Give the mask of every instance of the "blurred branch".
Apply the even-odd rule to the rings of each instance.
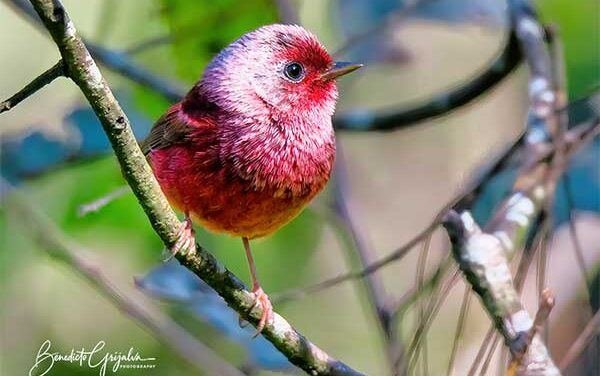
[[[336,129],[358,131],[378,131],[398,129],[411,126],[424,120],[444,115],[459,107],[469,103],[491,89],[511,73],[520,64],[521,56],[515,36],[511,34],[500,55],[487,65],[485,69],[467,82],[440,94],[436,95],[426,103],[409,108],[374,112],[365,110],[352,113],[341,114],[335,117],[333,122]],[[185,94],[184,85],[159,77],[133,61],[128,53],[109,49],[91,42],[85,41],[89,51],[96,60],[108,68],[141,85],[149,88],[172,102],[180,101]],[[26,0],[3,0],[39,27],[39,19]]]
[[[114,200],[125,195],[131,191],[128,185],[124,185],[110,192],[109,194],[91,202],[83,204],[78,207],[77,212],[78,217],[83,217],[91,213],[97,212]]]
[[[127,117],[117,102],[84,43],[78,35],[74,26],[59,0],[32,0],[32,4],[50,33],[58,48],[72,80],[78,85],[101,122],[118,159],[125,177],[149,219],[152,226],[167,248],[171,248],[176,242],[181,224],[159,187],[146,160],[135,139]],[[196,251],[175,255],[179,262],[211,286],[245,320],[256,326],[262,313],[261,305],[255,305],[253,296],[239,279],[222,265],[207,251],[196,244]],[[262,334],[294,364],[312,375],[361,375],[343,363],[331,357],[300,334],[281,316],[274,314],[273,322],[265,326]]]
[[[547,118],[555,108],[556,95],[553,74],[553,66],[548,49],[545,43],[545,33],[544,29],[538,21],[536,13],[528,0],[508,0],[510,12],[511,20],[516,33],[519,40],[520,48],[524,56],[530,72],[529,85],[530,106],[533,113],[540,118]]]
[[[471,295],[470,287],[466,284],[460,310],[456,328],[449,360],[446,373],[448,375],[452,375],[454,371],[454,366],[459,345],[462,338],[465,326],[467,316],[469,311],[472,294]]]
[[[158,47],[172,42],[174,40],[170,34],[166,34],[164,35],[160,35],[149,38],[135,44],[125,49],[122,53],[129,55],[135,55],[148,50],[152,48]]]
[[[445,215],[450,209],[460,212],[469,208],[475,203],[482,193],[484,187],[490,178],[506,167],[510,160],[520,153],[525,147],[525,134],[522,134],[486,165],[480,167],[457,195],[438,211],[430,223],[420,232],[403,245],[386,256],[356,271],[350,271],[312,285],[289,290],[272,296],[273,301],[283,301],[296,299],[325,290],[347,281],[360,279],[371,274],[388,265],[401,259],[417,245],[424,241],[428,236],[440,226]],[[595,137],[600,135],[600,116],[596,114],[593,119],[572,127],[564,136],[567,144],[567,160]],[[545,158],[555,150],[551,146],[533,159],[537,161]]]
[[[600,335],[600,311],[597,311],[593,317],[570,347],[560,363],[561,370],[566,371],[570,364],[577,359],[586,348],[589,343],[595,338],[593,337]]]
[[[83,40],[93,58],[105,66],[140,85],[150,88],[172,102],[179,101],[185,94],[185,90],[182,84],[165,79],[155,74],[133,61],[127,53],[109,49],[88,41]],[[10,6],[16,10],[35,26],[39,28],[43,27],[42,22],[27,0],[3,0]]]
[[[360,264],[363,268],[373,263],[376,256],[375,252],[363,231],[355,221],[355,217],[357,210],[357,203],[352,198],[346,163],[344,156],[342,145],[338,143],[333,187],[334,197],[334,210],[343,223],[352,239],[354,247],[359,257]],[[404,354],[404,347],[398,339],[396,331],[394,316],[390,310],[389,299],[379,275],[372,273],[366,276],[363,281],[367,291],[367,295],[385,341],[388,363],[392,374],[406,374],[405,364],[403,360]]]
[[[168,346],[180,356],[199,370],[215,376],[227,375],[232,376],[243,376],[242,372],[218,356],[214,351],[192,336],[169,317],[159,311],[150,309],[144,306],[134,295],[123,292],[111,282],[111,278],[103,272],[104,268],[86,258],[85,254],[90,252],[67,237],[42,213],[37,209],[23,193],[11,189],[11,196],[5,201],[8,208],[14,210],[16,214],[12,218],[19,220],[29,236],[34,237],[41,247],[46,249],[48,254],[53,258],[62,262],[80,275],[95,289],[123,313],[148,331],[158,340]],[[1,182],[6,187],[7,183]]]
[[[422,347],[426,339],[427,334],[435,318],[442,306],[444,302],[448,297],[451,290],[459,279],[460,274],[459,273],[458,268],[455,267],[449,270],[451,275],[442,283],[435,287],[435,291],[429,301],[425,310],[425,315],[419,321],[408,348],[408,352],[407,356],[408,362],[408,371],[411,375],[415,373],[415,370]]]
[[[300,25],[300,21],[296,7],[291,0],[273,0],[277,7],[281,23],[286,24],[293,24]]]
[[[61,60],[53,66],[37,77],[18,92],[6,100],[0,103],[0,114],[9,110],[53,81],[58,78],[65,75],[64,66]]]
[[[389,131],[409,127],[425,120],[445,115],[454,110],[471,102],[475,99],[488,92],[515,70],[521,61],[521,57],[516,36],[511,32],[500,55],[488,64],[482,71],[477,73],[468,81],[446,91],[435,95],[425,103],[408,108],[372,111],[368,110],[352,111],[338,115],[334,119],[334,127],[339,130],[362,131]]]
[[[380,22],[355,35],[348,38],[344,41],[343,45],[336,50],[332,55],[337,58],[344,55],[347,50],[362,42],[377,33],[383,33],[395,26],[400,26],[400,23],[410,16],[415,11],[418,6],[433,0],[404,0],[402,3],[402,7],[386,15],[386,17]]]
[[[452,208],[456,210],[467,207],[473,204],[482,192],[483,187],[490,178],[504,167],[508,161],[522,145],[524,138],[522,135],[497,156],[491,158],[492,160],[487,166],[483,166],[469,181],[459,193],[441,209],[436,214],[430,223],[421,231],[403,245],[383,258],[368,265],[361,270],[348,272],[312,285],[287,291],[279,294],[273,295],[272,299],[277,301],[303,298],[301,297],[327,289],[347,281],[359,279],[371,274],[388,265],[393,262],[400,260],[417,245],[423,241],[434,231],[441,225],[443,217],[448,210]]]
[[[473,289],[480,297],[497,330],[503,337],[513,356],[512,370],[520,375],[555,375],[560,374],[536,328],[535,323],[523,306],[509,267],[509,260],[516,251],[522,248],[533,224],[537,221],[543,209],[550,207],[557,179],[564,170],[564,166],[555,164],[555,158],[563,152],[548,142],[550,135],[563,137],[557,133],[558,116],[551,60],[545,44],[542,27],[538,23],[533,9],[528,2],[521,0],[510,0],[509,5],[512,22],[531,73],[529,82],[530,102],[530,115],[527,129],[525,154],[520,172],[514,184],[512,194],[500,204],[484,230],[480,229],[468,210],[462,212],[450,211],[443,221],[452,242],[454,257]],[[540,312],[550,313],[548,309]]]

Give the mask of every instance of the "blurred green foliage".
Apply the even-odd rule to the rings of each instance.
[[[205,67],[209,62],[220,50],[245,33],[266,24],[276,23],[278,19],[276,5],[273,0],[250,0],[246,1],[226,0],[204,1],[174,0],[155,0],[159,8],[161,22],[167,27],[170,40],[168,47],[161,50],[170,57],[159,61],[153,61],[153,69],[158,70],[163,69],[169,71],[175,67],[175,72],[178,79],[191,85],[200,78]],[[140,109],[153,119],[158,118],[168,106],[168,102],[161,96],[138,86],[135,90],[135,99]]]
[[[569,97],[573,99],[586,94],[600,84],[600,0],[579,0],[575,1],[553,0],[546,0],[537,2],[546,23],[557,25],[565,50],[569,91]]]
[[[173,0],[159,0],[161,6],[161,17],[168,26],[173,40],[172,46],[174,62],[177,67],[178,76],[189,83],[197,80],[204,67],[214,55],[233,41],[245,33],[263,25],[277,22],[277,11],[274,0],[249,0],[245,1],[227,0],[205,1]]]

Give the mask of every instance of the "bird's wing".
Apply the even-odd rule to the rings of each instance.
[[[201,120],[193,119],[182,112],[181,103],[177,103],[169,108],[167,112],[156,121],[148,136],[140,145],[145,155],[147,155],[153,150],[163,149],[173,145],[183,143],[187,141],[193,141],[202,143],[202,140],[208,138],[214,128],[214,122],[208,116]]]
[[[144,154],[146,155],[153,150],[166,148],[171,145],[185,141],[187,134],[189,134],[191,129],[186,122],[182,121],[180,118],[181,105],[178,103],[169,108],[167,112],[156,121],[148,136],[140,145]]]

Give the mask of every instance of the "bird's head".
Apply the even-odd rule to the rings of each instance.
[[[209,65],[200,84],[203,94],[220,106],[236,113],[257,116],[266,113],[290,117],[296,116],[331,117],[334,111],[337,98],[336,78],[358,69],[361,65],[345,63],[336,63],[314,35],[300,26],[276,24],[262,27],[243,36],[224,49]]]

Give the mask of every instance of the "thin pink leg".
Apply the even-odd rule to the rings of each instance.
[[[185,218],[181,226],[177,236],[178,238],[176,242],[170,250],[171,255],[166,261],[167,261],[179,253],[184,255],[195,250],[195,233],[192,222],[191,218],[187,212],[185,214]]]
[[[253,259],[248,238],[244,237],[242,239],[251,274],[252,284],[252,291],[255,296],[255,306],[259,304],[262,308],[262,314],[257,329],[256,336],[262,331],[267,323],[273,321],[273,308],[268,296],[261,287],[258,280],[255,264]]]

